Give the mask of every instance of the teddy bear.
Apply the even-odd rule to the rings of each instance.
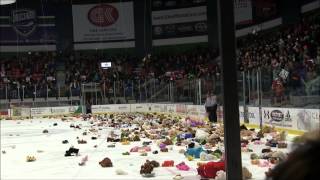
[[[105,158],[101,161],[98,163],[103,167],[112,167],[113,165],[111,160],[110,159],[106,157],[107,158]]]

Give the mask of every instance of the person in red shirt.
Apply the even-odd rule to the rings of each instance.
[[[280,101],[281,104],[284,99],[284,91],[285,89],[283,84],[281,78],[277,78],[272,82],[272,86],[274,101],[272,102],[277,103]]]

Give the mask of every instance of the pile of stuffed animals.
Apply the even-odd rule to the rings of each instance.
[[[117,114],[111,114],[92,116],[82,116],[83,120],[90,122],[91,126],[88,130],[82,131],[85,127],[80,124],[75,125],[71,122],[70,127],[82,132],[82,136],[91,136],[91,141],[101,139],[99,132],[103,127],[113,128],[113,130],[106,136],[107,148],[115,148],[117,144],[128,146],[128,150],[121,154],[128,157],[132,153],[140,153],[141,156],[148,156],[148,153],[152,154],[165,153],[172,151],[172,147],[175,146],[179,148],[179,152],[185,156],[185,160],[175,165],[174,160],[165,160],[161,164],[156,161],[151,161],[147,160],[140,168],[140,174],[145,177],[155,177],[154,168],[163,167],[175,167],[180,171],[190,171],[189,163],[197,163],[197,172],[200,177],[205,178],[215,178],[218,180],[225,178],[224,139],[224,128],[222,124],[217,124],[213,125],[202,120],[189,117],[183,118],[178,116],[149,113],[145,114],[139,113],[119,113]],[[287,154],[279,150],[271,150],[271,148],[285,149],[288,145],[286,139],[287,135],[286,131],[278,132],[272,127],[268,126],[263,127],[260,131],[253,129],[249,129],[243,125],[240,127],[241,147],[243,152],[250,153],[251,164],[261,167],[270,167],[283,161],[287,158]],[[79,149],[72,146],[65,152],[65,156],[79,156]],[[110,158],[106,157],[99,162],[101,167],[114,167]],[[249,179],[253,176],[246,167],[243,167],[243,179]],[[251,145],[260,145],[266,147],[260,152],[252,152]],[[79,166],[84,166],[88,160],[88,155],[82,157]],[[121,175],[129,174],[121,169],[116,169],[116,174]],[[33,156],[27,156],[27,162],[31,162],[37,159]],[[77,138],[78,144],[87,144],[86,140]],[[173,178],[177,180],[183,179],[182,174],[178,174]],[[135,142],[142,141],[140,145],[130,146]],[[69,140],[63,140],[61,144],[68,144]],[[151,148],[152,144],[158,146],[157,150]],[[63,117],[62,121],[68,121],[67,117]],[[45,129],[42,133],[49,133]],[[93,147],[97,148],[97,144]]]

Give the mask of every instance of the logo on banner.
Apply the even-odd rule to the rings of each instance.
[[[175,30],[176,26],[174,25],[167,25],[166,24],[165,29],[166,34],[171,35],[175,35],[176,34]]]
[[[103,5],[99,5],[95,6],[89,10],[88,15],[88,19],[90,22],[96,26],[105,27],[109,26],[113,24],[117,21],[119,17],[119,13],[117,9],[113,6],[105,4],[101,4]]]
[[[13,29],[20,35],[26,37],[33,33],[35,30],[37,25],[36,22],[37,16],[36,18],[36,13],[34,10],[24,9],[20,9],[16,10],[13,10],[11,14],[11,20]]]
[[[193,32],[194,28],[193,30],[193,26],[189,25],[179,25],[181,26],[177,26],[177,30],[183,33],[189,32]]]
[[[285,115],[282,111],[278,110],[272,110],[274,111],[269,112],[271,111],[264,111],[264,118],[270,119],[270,122],[274,121],[279,122],[284,120],[287,121],[292,121],[291,116],[289,111],[289,109]]]
[[[198,32],[206,32],[207,30],[207,24],[203,22],[195,24],[195,30]]]
[[[163,32],[163,30],[161,26],[158,26],[154,27],[154,34],[157,35],[161,35]]]
[[[77,109],[78,108],[74,106],[70,106],[72,107],[69,107],[69,112],[75,112]]]

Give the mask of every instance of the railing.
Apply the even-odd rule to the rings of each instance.
[[[36,106],[69,105],[84,105],[87,103],[91,105],[101,104],[159,102],[183,103],[198,104],[204,104],[207,93],[212,92],[218,95],[218,103],[223,103],[220,97],[222,91],[221,78],[216,76],[210,76],[203,78],[188,78],[172,80],[158,79],[153,78],[140,80],[129,80],[99,83],[90,83],[79,85],[59,87],[61,86],[23,86],[16,84],[3,84],[0,87],[0,108],[7,108],[11,105],[24,106]],[[308,80],[303,80],[293,83],[289,81],[285,82],[282,90],[277,89],[276,85],[273,86],[275,77],[273,69],[263,68],[249,71],[238,72],[238,84],[239,104],[243,106],[258,106],[297,107],[319,108],[320,100],[320,77],[318,76]]]

